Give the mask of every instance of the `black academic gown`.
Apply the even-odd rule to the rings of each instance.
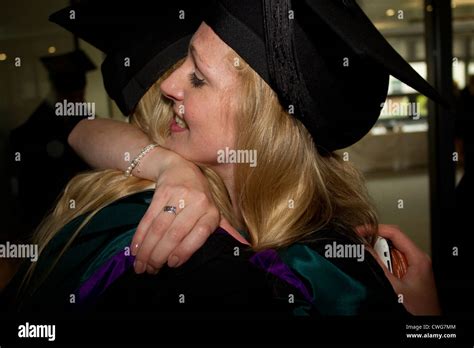
[[[51,267],[52,262],[84,217],[78,217],[62,229],[48,246],[37,264],[37,272],[30,283],[35,291],[24,296],[20,306],[12,300],[28,264],[23,267],[3,294],[3,304],[10,310],[49,312],[54,311],[68,312],[115,311],[150,311],[158,316],[169,315],[184,317],[193,317],[216,313],[220,315],[238,316],[253,315],[267,317],[318,316],[323,315],[346,315],[385,316],[396,319],[407,314],[376,261],[367,253],[363,262],[352,259],[324,257],[326,242],[351,243],[341,235],[330,230],[319,235],[319,239],[296,244],[281,250],[266,250],[256,253],[219,227],[188,262],[178,268],[163,267],[157,275],[136,275],[133,270],[134,257],[129,254],[129,246],[137,226],[153,197],[153,191],[146,191],[123,198],[104,208],[92,218],[55,267]],[[51,271],[45,281],[39,282],[46,271]]]

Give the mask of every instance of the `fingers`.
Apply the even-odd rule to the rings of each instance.
[[[397,226],[391,225],[379,225],[379,235],[390,240],[396,249],[400,250],[407,258],[409,265],[415,264],[419,262],[423,262],[427,255],[420,250]]]
[[[181,242],[176,249],[172,250],[168,262],[168,267],[177,267],[184,263],[203,245],[212,233],[214,232],[218,225],[215,221],[219,221],[219,212],[217,212],[217,219],[214,212],[210,212],[201,217],[201,218],[195,225],[193,229]]]
[[[136,256],[145,236],[149,229],[151,225],[168,201],[169,197],[162,190],[156,189],[155,193],[151,202],[145,214],[141,220],[139,224],[132,240],[131,249],[132,256]]]
[[[149,228],[146,232],[141,242],[137,253],[134,267],[136,273],[143,273],[146,269],[147,264],[151,254],[155,246],[160,240],[167,229],[172,223],[174,218],[174,214],[169,213],[161,211],[155,218],[152,222]]]
[[[181,242],[193,229],[203,214],[203,211],[195,206],[189,205],[184,209],[173,219],[172,223],[168,226],[159,242],[155,244],[146,263],[155,268],[161,268],[168,259],[172,251],[176,249]],[[178,255],[174,255],[179,259],[170,258],[171,266],[176,266],[181,263]]]

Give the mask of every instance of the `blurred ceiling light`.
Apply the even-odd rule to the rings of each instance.
[[[395,15],[395,10],[390,8],[391,9],[387,9],[386,12],[386,16],[391,17]]]
[[[4,53],[0,53],[0,61],[5,61],[7,59],[7,55]]]
[[[455,3],[457,7],[459,4],[459,6],[468,5],[474,5],[474,0],[453,0],[453,3]]]
[[[56,52],[56,48],[55,46],[51,46],[49,47],[48,48],[48,53],[52,54]]]

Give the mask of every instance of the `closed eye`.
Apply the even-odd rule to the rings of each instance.
[[[205,85],[205,80],[203,79],[199,79],[194,72],[189,75],[190,81],[194,89],[195,88],[200,88]]]

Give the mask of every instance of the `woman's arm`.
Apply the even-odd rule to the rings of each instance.
[[[96,169],[115,169],[125,171],[129,165],[131,160],[136,157],[142,148],[151,143],[151,141],[146,134],[136,127],[128,123],[106,119],[97,119],[91,120],[85,119],[78,123],[68,137],[68,143],[80,157],[92,167]],[[170,160],[174,153],[163,148],[159,147],[154,151],[160,160],[154,162],[152,166],[140,166],[141,172],[139,177],[150,180],[155,180],[157,172],[154,168],[158,168],[166,161]]]
[[[135,269],[137,273],[147,272],[154,273],[168,261],[168,266],[175,267],[187,261],[195,251],[201,247],[210,235],[222,221],[218,210],[213,200],[206,178],[195,164],[164,148],[156,147],[140,161],[139,167],[134,170],[133,175],[153,181],[157,183],[153,200],[138,227],[132,242],[132,254],[136,256]],[[74,128],[68,139],[70,145],[88,164],[97,169],[111,168],[124,171],[143,147],[151,143],[147,135],[133,125],[118,121],[99,119],[95,120],[83,120]],[[176,216],[163,211],[165,205],[172,205],[178,207]]]

